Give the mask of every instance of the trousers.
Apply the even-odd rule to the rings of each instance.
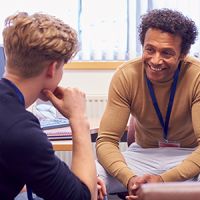
[[[174,147],[152,148],[143,148],[138,145],[139,144],[133,143],[123,152],[122,153],[123,155],[128,167],[138,176],[141,176],[145,174],[154,174],[158,175],[176,166],[182,162],[185,158],[195,150],[195,148],[186,148]],[[107,191],[109,193],[114,193],[123,192],[127,191],[127,188],[119,181],[115,178],[108,174],[106,171],[98,161],[96,161],[97,172],[99,176],[103,179],[106,185]],[[194,179],[190,180],[191,181]]]

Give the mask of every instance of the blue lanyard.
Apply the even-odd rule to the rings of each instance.
[[[3,82],[12,88],[15,92],[18,98],[20,104],[24,106],[25,106],[25,102],[24,97],[20,90],[18,89],[16,85],[9,80],[5,78],[2,78]],[[31,187],[30,189],[27,185],[27,194],[28,200],[33,200],[32,192]]]
[[[163,129],[163,136],[166,141],[167,139],[168,133],[168,129],[169,121],[173,104],[175,94],[176,90],[176,88],[178,80],[179,73],[180,71],[181,63],[179,63],[178,67],[174,74],[173,79],[173,81],[170,92],[170,96],[168,106],[166,115],[165,119],[165,123],[164,121],[158,105],[154,91],[152,85],[151,81],[147,78],[146,73],[145,76],[146,80],[149,91],[152,101],[154,108],[156,112],[158,118]]]
[[[27,190],[27,196],[28,200],[33,200],[32,191],[32,189],[28,186],[26,184]]]

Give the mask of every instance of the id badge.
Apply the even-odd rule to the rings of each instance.
[[[179,143],[175,141],[164,140],[160,140],[159,143],[159,147],[180,147],[180,143]]]

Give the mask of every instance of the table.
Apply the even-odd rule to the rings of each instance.
[[[53,140],[55,141],[51,141],[53,146],[53,149],[56,151],[72,151],[72,144],[73,146],[72,140]],[[99,125],[100,123],[100,119],[89,119],[90,126],[91,140],[93,142],[95,142],[97,137]],[[121,139],[121,142],[126,142],[127,140],[127,136],[128,124],[125,131],[125,133]],[[69,131],[71,130],[70,127],[67,127],[63,128],[56,129],[59,130],[68,129]]]
[[[72,140],[51,140],[53,147],[54,150],[57,151],[72,151],[72,144],[73,146]],[[93,142],[95,142],[97,136],[99,124],[100,123],[100,119],[89,119],[90,126],[91,140]],[[64,128],[60,128],[54,129],[55,131],[64,130],[71,131],[70,127],[66,127]]]
[[[51,141],[53,146],[53,149],[56,151],[72,151],[72,140],[54,140],[56,141]]]

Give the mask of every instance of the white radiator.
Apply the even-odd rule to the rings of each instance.
[[[87,110],[86,110],[88,118],[91,119],[99,119],[101,118],[107,103],[107,96],[105,95],[87,95],[86,100],[86,106]]]

